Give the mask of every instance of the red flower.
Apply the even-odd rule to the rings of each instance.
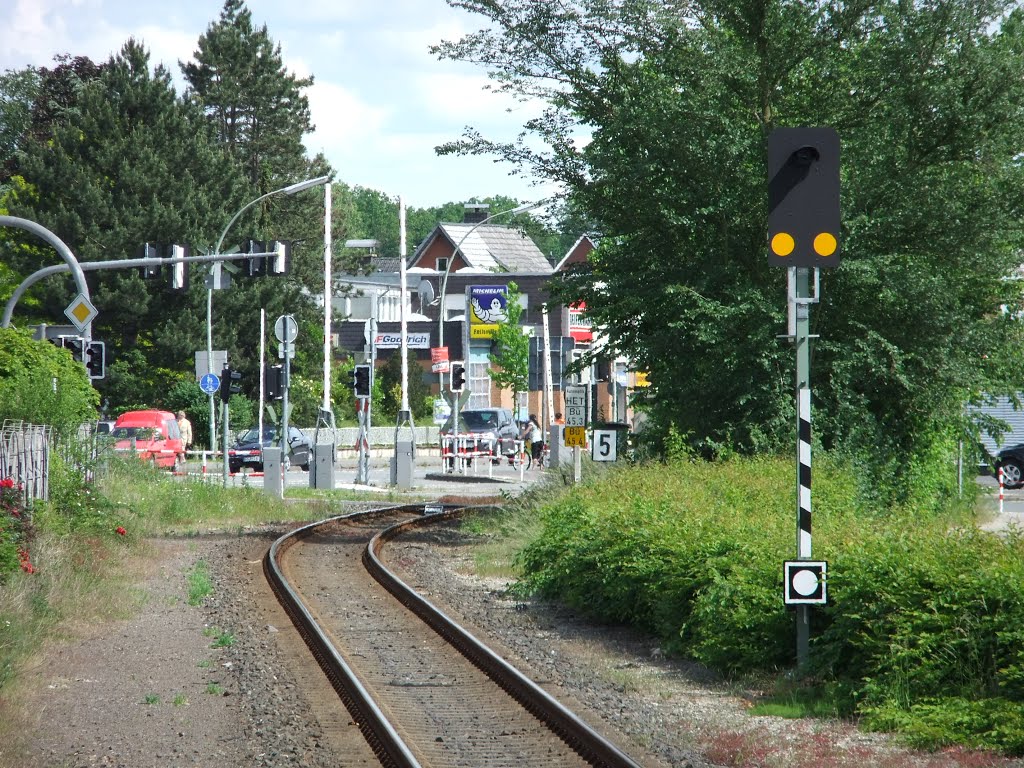
[[[0,481],[0,487],[5,488],[13,488],[15,484],[14,483],[13,479],[9,478],[5,478]]]
[[[125,528],[120,526],[116,528],[116,533],[121,536],[125,536],[127,532]]]

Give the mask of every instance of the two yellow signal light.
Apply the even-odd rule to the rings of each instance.
[[[815,235],[813,242],[813,249],[818,256],[829,257],[835,253],[838,245],[836,237],[827,231]],[[786,232],[778,232],[771,239],[771,248],[774,255],[781,257],[787,257],[794,251],[796,244],[793,236]]]

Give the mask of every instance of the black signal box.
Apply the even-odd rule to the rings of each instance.
[[[840,141],[836,130],[826,127],[777,128],[768,136],[768,239],[769,261],[773,266],[831,268],[838,267],[840,258]]]

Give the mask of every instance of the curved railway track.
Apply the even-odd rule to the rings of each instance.
[[[393,507],[331,518],[295,530],[275,541],[264,558],[264,571],[274,591],[382,765],[402,768],[454,766],[603,766],[609,768],[639,768],[638,764],[400,579],[383,564],[378,554],[390,539],[413,527],[427,525],[462,514],[467,507],[446,507],[438,514],[423,515],[423,505]]]

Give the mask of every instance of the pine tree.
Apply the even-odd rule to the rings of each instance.
[[[215,128],[218,137],[240,164],[250,182],[261,194],[302,179],[308,168],[302,143],[303,136],[312,131],[308,100],[301,90],[313,84],[312,78],[298,78],[285,71],[279,45],[274,45],[265,26],[255,30],[252,23],[252,16],[242,0],[226,0],[219,19],[200,37],[194,63],[179,63],[189,85],[188,97],[201,107]]]
[[[28,185],[12,189],[5,198],[11,214],[41,223],[68,244],[80,262],[131,258],[142,243],[202,243],[211,241],[244,195],[244,183],[226,154],[217,146],[198,111],[177,98],[168,73],[160,66],[151,74],[148,53],[131,39],[91,80],[78,80],[65,105],[49,122],[36,121],[36,135],[47,135],[46,141],[28,141],[19,168]],[[100,387],[113,406],[126,402],[156,405],[168,387],[168,378],[189,376],[194,351],[205,346],[205,293],[198,279],[187,296],[173,295],[141,280],[135,269],[87,273],[93,301],[100,313],[93,323],[93,337],[104,340],[113,363]],[[70,294],[65,282],[55,278],[37,284],[43,303],[41,318],[49,322],[62,315]],[[40,265],[14,251],[9,255],[19,272],[26,275]],[[118,373],[130,350],[145,350],[134,360],[131,384]]]

